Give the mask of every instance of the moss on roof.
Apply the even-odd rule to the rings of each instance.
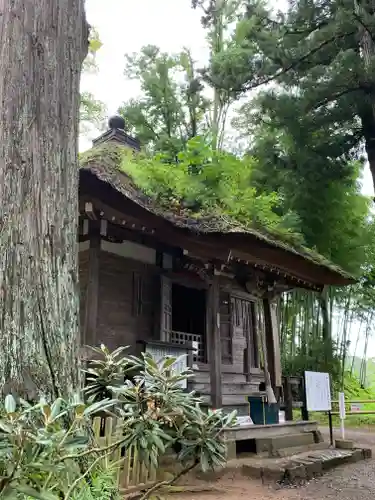
[[[141,188],[135,185],[134,180],[122,170],[124,155],[131,154],[129,148],[107,143],[93,148],[80,155],[80,169],[89,171],[102,181],[107,183],[119,192],[139,205],[153,213],[167,220],[177,227],[185,228],[198,233],[215,233],[228,234],[233,233],[249,235],[272,246],[301,257],[317,265],[337,274],[350,281],[355,281],[355,278],[320,254],[302,245],[290,241],[287,236],[278,234],[265,228],[259,230],[245,225],[228,216],[211,214],[205,215],[184,211],[184,213],[174,211],[169,207],[162,206],[149,196],[142,192]]]

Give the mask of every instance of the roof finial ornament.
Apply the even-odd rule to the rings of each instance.
[[[123,117],[118,115],[114,115],[108,119],[108,130],[102,134],[97,138],[93,140],[93,145],[94,147],[104,143],[113,142],[120,145],[128,147],[135,151],[140,151],[140,144],[138,139],[129,135],[126,131],[126,123]]]
[[[108,123],[109,129],[113,130],[117,129],[120,130],[125,131],[125,121],[123,117],[118,115],[117,115],[110,117]]]

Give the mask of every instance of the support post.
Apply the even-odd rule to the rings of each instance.
[[[306,389],[305,376],[301,377],[302,400],[301,414],[302,420],[307,421],[309,420],[309,413],[307,408],[307,404]]]
[[[208,350],[210,354],[210,369],[211,401],[212,407],[216,409],[222,407],[222,376],[220,326],[220,310],[219,283],[218,276],[214,275],[208,291],[208,317],[210,329],[208,339]]]
[[[286,377],[285,380],[284,390],[285,404],[285,420],[288,421],[293,421],[293,404],[292,387],[291,382],[289,377]]]
[[[95,345],[98,341],[96,333],[97,326],[98,306],[99,282],[99,271],[100,239],[100,227],[98,221],[94,220],[90,220],[89,229],[89,237],[90,243],[89,252],[88,275],[88,279],[85,302],[85,314],[82,344],[85,345]]]
[[[276,399],[279,400],[280,392],[280,388],[282,387],[281,372],[281,358],[279,340],[279,329],[278,320],[276,312],[276,303],[272,302],[266,297],[263,302],[265,321],[265,329],[266,351],[271,382]]]
[[[332,447],[334,443],[333,440],[333,429],[332,414],[330,410],[328,413],[329,424],[330,442],[330,443]]]

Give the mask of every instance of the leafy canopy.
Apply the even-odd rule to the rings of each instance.
[[[263,105],[269,110],[276,107],[279,118],[293,130],[296,137],[320,132],[326,134],[323,142],[332,147],[331,157],[359,157],[365,144],[372,174],[375,178],[375,157],[373,144],[375,135],[374,94],[375,82],[374,76],[375,52],[373,39],[375,34],[375,19],[369,3],[363,2],[316,0],[308,2],[301,0],[290,2],[286,14],[276,13],[263,1],[253,0],[247,2],[246,13],[239,19],[228,48],[215,58],[209,68],[208,77],[219,88],[234,88],[243,92],[269,83],[276,84],[273,91],[267,91],[263,97]]]
[[[142,48],[140,53],[126,56],[127,63],[125,73],[128,78],[139,80],[143,97],[126,101],[121,107],[119,111],[129,125],[130,132],[138,138],[143,146],[150,151],[164,151],[173,161],[189,139],[205,131],[209,120],[208,113],[210,101],[205,95],[201,77],[197,72],[193,58],[189,50],[185,49],[178,54],[171,55],[161,52],[156,46],[147,46]]]
[[[358,181],[364,165],[357,161],[349,161],[336,156],[330,156],[330,147],[327,143],[326,136],[317,130],[313,133],[297,135],[284,122],[278,108],[268,112],[263,108],[257,108],[258,101],[252,101],[241,108],[236,121],[236,127],[244,137],[252,133],[252,139],[248,146],[248,151],[257,159],[250,183],[261,193],[278,192],[278,205],[274,208],[279,215],[296,214],[288,219],[290,226],[303,235],[304,240],[309,248],[313,248],[340,266],[356,274],[360,273],[366,257],[365,249],[372,239],[372,220],[369,216],[371,203],[369,198],[361,194],[361,187]]]

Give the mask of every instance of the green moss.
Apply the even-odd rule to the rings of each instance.
[[[111,144],[107,143],[87,150],[79,154],[79,163],[81,168],[89,168],[93,163],[100,165],[107,164],[113,168],[119,170],[121,166],[123,159],[124,154],[127,153],[126,148]]]

